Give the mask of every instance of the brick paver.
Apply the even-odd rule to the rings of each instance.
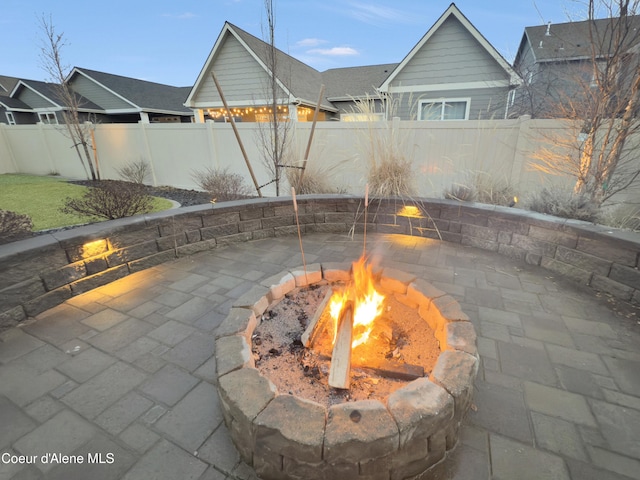
[[[169,479],[245,479],[258,478],[241,460],[224,425],[216,391],[215,331],[233,306],[244,294],[272,276],[303,264],[296,237],[277,237],[218,248],[145,270],[74,298],[19,327],[0,334],[0,479],[42,478]],[[416,237],[369,235],[367,251],[381,255],[381,264],[416,276],[455,297],[475,325],[481,362],[471,410],[462,427],[460,444],[433,470],[433,479],[640,479],[640,327],[633,308],[555,278],[550,272],[485,251]],[[362,253],[362,236],[316,234],[303,237],[306,263],[353,261]],[[58,455],[44,464],[42,455]]]

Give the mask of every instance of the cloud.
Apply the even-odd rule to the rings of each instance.
[[[164,14],[161,16],[168,18],[173,18],[181,20],[188,20],[197,17],[197,15],[193,13],[189,12],[183,12],[185,13],[177,14]]]
[[[303,47],[314,47],[328,42],[325,40],[314,38],[307,38],[301,40],[296,43],[296,46]]]
[[[307,51],[306,53],[327,56],[349,56],[358,55],[359,53],[358,51],[350,47],[335,47],[327,49],[312,49]]]
[[[348,14],[353,18],[364,23],[374,25],[378,25],[391,22],[392,23],[411,23],[413,20],[411,15],[405,12],[384,6],[366,3],[354,2],[350,2]]]

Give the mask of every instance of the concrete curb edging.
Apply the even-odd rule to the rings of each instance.
[[[349,277],[349,266],[342,270],[334,264],[315,264],[303,269],[293,269],[263,281],[260,289],[245,294],[233,307],[216,332],[216,359],[219,393],[224,418],[232,439],[243,460],[264,480],[288,479],[331,479],[353,478],[371,480],[379,478],[398,480],[417,478],[442,459],[457,443],[459,427],[471,404],[473,385],[479,364],[474,327],[453,298],[423,281],[393,269],[383,269],[380,284],[387,294],[402,296],[416,305],[422,319],[428,322],[439,341],[442,352],[430,376],[417,379],[392,393],[386,403],[376,400],[363,400],[334,405],[327,409],[318,403],[279,392],[270,380],[259,373],[251,355],[251,335],[268,307],[296,288]]]
[[[144,269],[191,254],[235,243],[298,233],[291,198],[273,199],[256,199],[184,208],[99,223],[63,231],[50,233],[0,246],[0,330],[14,326],[77,295]],[[442,240],[492,251],[534,265],[539,265],[558,275],[625,301],[640,304],[640,235],[582,222],[557,218],[511,208],[434,199],[410,199],[390,198],[372,201],[365,219],[362,198],[345,195],[310,195],[298,197],[300,229],[303,234],[318,232],[344,234],[363,232],[365,221],[369,233],[411,235]]]

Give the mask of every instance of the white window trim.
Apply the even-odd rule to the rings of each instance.
[[[38,113],[39,121],[44,124],[48,124],[57,125],[58,123],[57,115],[53,112],[40,112]],[[55,121],[50,121],[50,120],[54,120]]]
[[[9,125],[16,125],[15,117],[13,113],[13,112],[6,111],[5,114],[6,117]]]
[[[440,120],[435,120],[423,119],[422,117],[423,105],[431,103],[440,103],[444,106],[448,102],[466,102],[464,121],[469,119],[471,97],[466,98],[447,98],[425,99],[419,101],[418,110],[418,120],[423,121],[450,121],[461,120],[459,119],[451,119],[445,120],[443,117],[443,113],[441,110]]]

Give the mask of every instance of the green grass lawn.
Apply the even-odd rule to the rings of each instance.
[[[1,174],[0,179],[0,210],[6,210],[29,215],[32,219],[34,231],[56,228],[93,222],[102,220],[89,217],[62,213],[60,209],[68,197],[80,198],[87,187],[70,184],[63,179],[57,177],[16,174]],[[171,207],[171,202],[163,198],[153,197],[153,211],[165,210]]]

